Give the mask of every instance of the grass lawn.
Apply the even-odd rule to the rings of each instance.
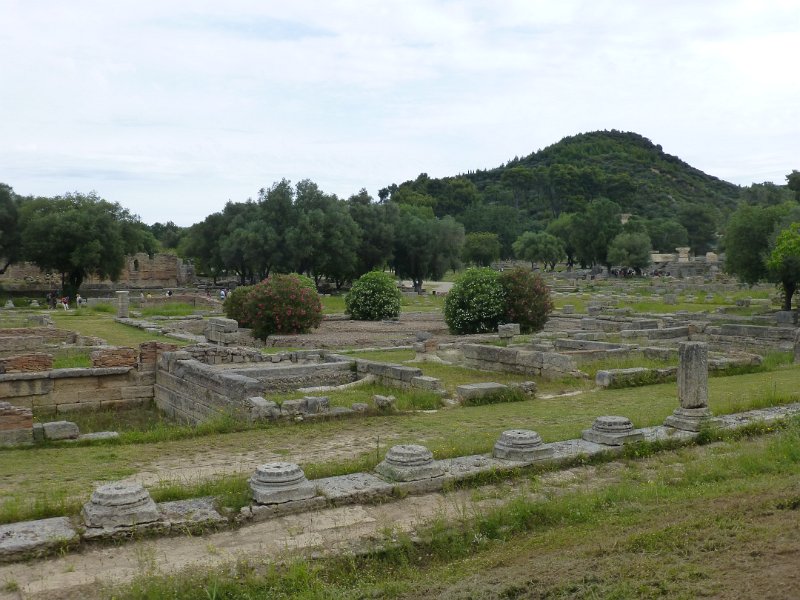
[[[580,395],[412,414],[293,424],[268,424],[237,432],[234,427],[215,434],[211,425],[195,434],[191,428],[178,428],[179,435],[170,434],[170,425],[151,434],[125,434],[119,443],[86,446],[58,445],[0,451],[0,522],[75,512],[99,481],[110,481],[150,469],[154,464],[169,458],[188,461],[207,454],[225,455],[232,465],[240,455],[260,449],[269,454],[278,453],[301,464],[311,478],[374,467],[389,446],[400,443],[420,443],[429,447],[437,458],[489,452],[501,431],[512,428],[536,429],[546,442],[577,437],[598,415],[617,414],[629,417],[637,427],[659,424],[677,407],[675,383],[628,389],[588,391]],[[788,367],[771,372],[710,379],[710,406],[716,414],[735,412],[754,407],[800,401],[799,367]],[[302,459],[310,443],[317,447],[343,448],[320,463]],[[184,490],[170,492],[175,495],[196,493],[189,481]],[[220,477],[220,485],[227,490],[231,482]],[[234,483],[239,486],[246,477],[242,476]]]
[[[144,342],[155,340],[175,344],[183,347],[187,342],[176,340],[160,334],[151,333],[134,327],[115,322],[113,314],[91,311],[82,309],[78,311],[67,312],[63,311],[50,311],[49,313],[57,327],[77,332],[85,336],[94,336],[103,338],[109,345],[134,347]]]

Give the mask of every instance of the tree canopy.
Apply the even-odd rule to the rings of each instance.
[[[45,270],[52,270],[62,274],[62,285],[67,295],[74,296],[85,278],[90,275],[116,280],[122,271],[126,255],[141,251],[154,252],[157,242],[146,226],[117,203],[111,203],[92,194],[85,195],[76,193],[53,198],[36,198],[23,201],[20,208],[20,236],[22,240],[22,257]]]

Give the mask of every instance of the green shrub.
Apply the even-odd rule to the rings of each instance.
[[[320,299],[313,282],[309,278],[296,274],[273,275],[252,287],[246,298],[246,319],[256,338],[264,340],[271,334],[291,334],[306,333],[319,325],[322,319],[322,308]]]
[[[356,320],[368,320],[373,321],[399,316],[401,307],[401,295],[398,289],[394,278],[387,273],[380,271],[372,271],[361,276],[353,285],[350,292],[345,299],[345,312]]]
[[[549,289],[541,277],[524,268],[514,268],[500,274],[499,281],[504,291],[506,300],[503,321],[509,323],[518,323],[522,334],[538,332],[543,329],[549,314],[554,308]]]
[[[227,318],[236,320],[241,327],[250,327],[246,307],[246,299],[253,286],[239,286],[228,293],[223,304],[223,310]]]
[[[504,289],[500,282],[499,273],[489,268],[473,268],[465,271],[457,280],[445,299],[444,308],[444,317],[450,331],[457,334],[469,334],[496,331],[498,324],[504,320],[506,302]]]

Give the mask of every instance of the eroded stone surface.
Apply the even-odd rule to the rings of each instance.
[[[514,429],[503,432],[493,448],[493,457],[501,459],[519,461],[528,461],[544,459],[552,456],[553,452],[552,448],[543,446],[541,438],[537,432],[530,430]]]
[[[53,518],[0,525],[0,561],[46,552],[51,549],[67,546],[78,542],[78,534],[66,517]]]
[[[423,446],[411,444],[394,446],[388,451],[384,460],[376,466],[375,471],[382,476],[393,481],[413,481],[443,476],[444,472],[442,465],[433,460],[432,452]]]
[[[254,500],[260,504],[276,504],[312,498],[316,495],[315,486],[307,480],[301,468],[295,464],[286,462],[275,462],[260,465],[249,481]]]
[[[56,441],[56,440],[77,439],[80,433],[76,423],[67,421],[55,421],[53,422],[48,422],[43,424],[43,431],[45,439]]]
[[[602,416],[595,419],[592,428],[582,432],[582,438],[587,441],[599,444],[614,446],[619,446],[629,442],[642,441],[645,435],[640,431],[634,429],[631,421],[627,417],[621,416]]]
[[[682,342],[679,347],[678,390],[678,394],[681,407],[689,409],[708,407],[708,345],[704,342]]]
[[[154,522],[160,520],[161,516],[156,505],[150,496],[148,491],[139,484],[132,482],[116,482],[98,487],[93,493],[89,502],[84,505],[82,515],[88,528],[103,528],[130,527]]]

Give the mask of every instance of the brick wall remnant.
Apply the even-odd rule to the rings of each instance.
[[[27,354],[21,354],[4,358],[0,358],[0,374],[9,373],[22,373],[44,371],[52,370],[53,362],[53,355],[45,353],[31,353]]]

